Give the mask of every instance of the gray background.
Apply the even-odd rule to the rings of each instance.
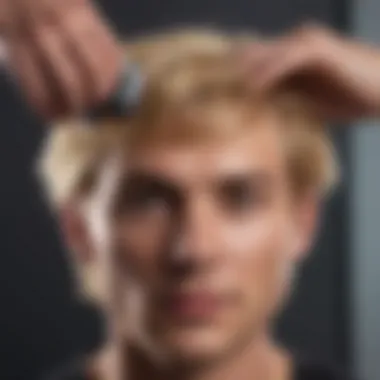
[[[376,380],[380,378],[380,241],[380,203],[379,199],[380,191],[380,133],[379,122],[366,122],[358,125],[351,133],[350,149],[352,153],[352,172],[350,183],[352,189],[351,204],[351,231],[350,238],[352,246],[351,254],[352,258],[352,311],[353,319],[352,330],[354,358],[354,366],[357,374],[364,380]],[[354,0],[352,11],[352,24],[353,34],[358,38],[375,43],[380,44],[380,2],[376,0]]]

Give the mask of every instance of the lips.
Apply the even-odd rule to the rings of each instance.
[[[166,297],[164,304],[165,308],[165,311],[178,318],[193,319],[202,319],[209,318],[219,311],[222,305],[222,301],[220,297],[206,292],[198,292],[196,293],[179,293]]]

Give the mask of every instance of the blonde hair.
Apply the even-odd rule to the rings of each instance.
[[[314,188],[323,193],[332,188],[336,181],[338,172],[334,151],[323,124],[312,111],[307,101],[290,88],[284,88],[260,97],[253,93],[235,62],[231,52],[239,46],[252,42],[252,37],[225,34],[217,32],[188,30],[180,32],[159,34],[142,38],[126,43],[127,56],[139,65],[146,78],[146,87],[140,107],[132,117],[97,121],[97,126],[88,127],[83,120],[71,120],[60,123],[49,131],[37,166],[49,197],[55,205],[63,204],[87,187],[90,178],[103,154],[120,142],[127,143],[134,148],[143,142],[186,141],[208,138],[218,135],[228,136],[235,133],[237,128],[254,124],[249,122],[255,113],[269,107],[279,112],[284,123],[285,137],[289,146],[289,171],[296,189]],[[239,123],[228,122],[230,116],[241,119]]]

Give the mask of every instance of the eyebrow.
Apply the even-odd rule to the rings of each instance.
[[[250,183],[258,186],[261,188],[271,188],[274,184],[274,180],[272,175],[264,171],[256,171],[252,172],[248,171],[241,171],[239,172],[236,171],[228,173],[217,173],[210,179],[210,183],[212,186],[216,186],[240,183]],[[139,169],[128,172],[122,179],[121,182],[121,188],[126,188],[133,184],[151,185],[178,192],[181,191],[181,185],[176,183],[175,180],[164,174],[159,174]]]
[[[268,187],[273,184],[273,177],[269,173],[262,171],[257,171],[255,172],[242,172],[240,173],[236,172],[228,174],[225,174],[219,178],[217,178],[215,182],[224,182],[229,183],[248,182],[262,184],[262,186]]]
[[[126,173],[121,180],[121,185],[120,183],[122,189],[128,189],[129,186],[134,185],[147,185],[156,187],[170,191],[174,192],[175,190],[176,192],[180,191],[180,187],[176,185],[174,181],[171,179],[162,175],[142,170],[133,170]]]

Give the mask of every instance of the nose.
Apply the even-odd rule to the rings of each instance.
[[[175,262],[180,263],[204,264],[212,261],[217,257],[218,233],[218,223],[209,201],[199,196],[194,199],[187,202],[179,216],[174,241],[172,252],[172,258]]]

